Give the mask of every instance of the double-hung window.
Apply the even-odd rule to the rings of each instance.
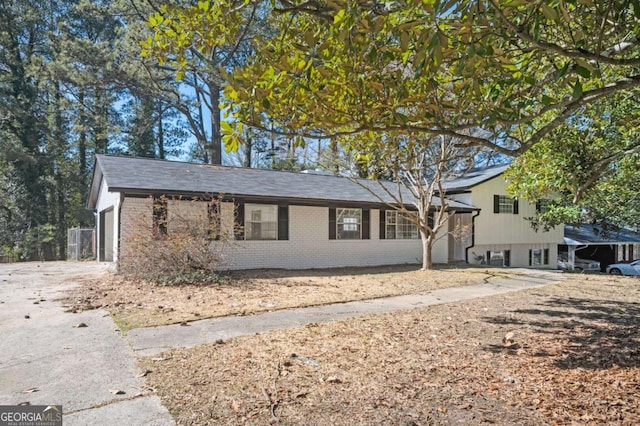
[[[415,239],[419,238],[418,228],[415,223],[410,220],[407,216],[397,211],[389,210],[385,211],[386,216],[385,225],[385,235],[386,239]]]
[[[278,240],[278,205],[252,204],[246,203],[244,211],[245,240]]]
[[[362,211],[361,209],[345,208],[336,208],[336,239],[361,239]]]
[[[509,214],[518,214],[518,200],[517,200],[505,195],[494,195],[494,213]]]
[[[552,201],[548,199],[540,199],[536,204],[536,211],[539,213],[544,213],[548,212],[551,206]]]

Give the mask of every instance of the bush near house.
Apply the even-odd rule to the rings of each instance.
[[[159,284],[187,284],[215,282],[218,278],[217,272],[224,265],[227,258],[228,248],[234,236],[220,231],[219,200],[208,201],[171,199],[164,197],[150,198],[151,216],[146,211],[136,218],[122,240],[128,250],[124,252],[118,262],[118,271],[126,276]],[[195,208],[178,209],[172,210],[170,216],[166,210],[170,200],[190,204]]]

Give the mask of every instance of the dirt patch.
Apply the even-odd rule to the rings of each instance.
[[[640,314],[640,287],[637,279],[573,275],[565,283],[477,300],[423,308],[407,312],[366,317],[234,339],[192,349],[167,351],[160,357],[140,360],[149,380],[179,424],[203,424],[364,425],[378,424],[405,425],[474,424],[527,425],[612,424],[625,425],[640,424],[640,341],[637,333]]]
[[[460,268],[420,271],[416,265],[370,268],[347,268],[299,271],[267,270],[238,272],[222,278],[219,283],[206,285],[160,286],[144,282],[127,280],[115,274],[106,279],[87,282],[72,293],[68,301],[71,311],[98,308],[109,309],[120,329],[127,330],[133,328],[160,325],[220,316],[246,314],[289,308],[321,305],[325,304],[400,295],[425,293],[436,289],[482,283],[495,278],[517,274],[514,270]]]

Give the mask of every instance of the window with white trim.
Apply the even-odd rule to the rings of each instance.
[[[385,229],[385,233],[386,239],[418,239],[419,237],[418,226],[405,215],[396,211],[388,210],[384,213],[386,214]]]
[[[336,208],[336,239],[361,239],[362,209]]]
[[[278,240],[278,205],[250,204],[246,203],[245,206],[244,218],[245,236],[245,240]]]
[[[501,213],[506,213],[513,214],[514,212],[514,200],[510,197],[501,195],[499,196],[498,207],[498,212]]]

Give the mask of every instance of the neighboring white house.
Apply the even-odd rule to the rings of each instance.
[[[222,197],[220,213],[223,230],[234,236],[234,219],[243,231],[235,234],[236,242],[230,245],[228,269],[279,268],[313,268],[420,263],[422,250],[417,228],[387,205],[394,201],[377,182],[324,175],[197,164],[141,158],[97,155],[95,163],[88,205],[96,213],[98,262],[115,262],[127,253],[127,243],[135,222],[143,220],[150,230],[156,214],[165,215],[170,225],[172,214],[187,217],[201,216],[206,218],[210,204],[205,200]],[[437,264],[464,259],[464,239],[451,238],[445,227],[433,250],[433,259]],[[458,217],[470,217],[475,208],[463,202],[449,201],[450,227],[462,222]],[[170,197],[159,210],[157,204],[162,196]],[[397,191],[396,185],[388,183],[387,190]],[[181,232],[168,225],[166,232]],[[409,207],[411,198],[404,194],[404,199]]]
[[[499,266],[548,268],[557,269],[558,245],[563,243],[564,227],[560,226],[548,231],[534,231],[528,218],[535,217],[537,209],[545,209],[544,203],[534,204],[521,200],[514,199],[507,195],[506,188],[507,184],[502,175],[508,165],[502,165],[471,171],[460,178],[445,183],[447,197],[473,206],[479,209],[476,213],[469,213],[458,217],[467,224],[472,223],[473,230],[472,235],[473,241],[465,247],[467,261],[472,264],[480,264],[484,263]]]

